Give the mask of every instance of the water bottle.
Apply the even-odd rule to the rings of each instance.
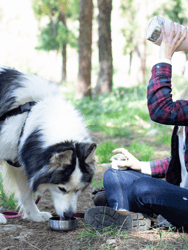
[[[150,41],[159,46],[161,45],[162,39],[162,34],[161,25],[163,22],[165,29],[165,31],[167,35],[170,33],[170,26],[172,21],[166,18],[157,16],[154,16],[150,21],[146,30],[146,39]],[[176,50],[177,51],[188,51],[188,34],[185,40],[184,40]],[[177,31],[177,24],[178,23],[174,22],[175,26],[175,34]],[[182,30],[182,34],[184,32],[185,26],[181,25]]]

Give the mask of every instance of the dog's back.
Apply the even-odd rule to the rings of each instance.
[[[10,68],[2,66],[1,68],[0,66],[0,116],[13,109],[14,108],[31,101],[36,101],[52,95],[57,94],[60,92],[59,88],[56,84],[49,81],[40,77],[29,73],[25,74]]]

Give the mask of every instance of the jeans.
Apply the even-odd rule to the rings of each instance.
[[[172,184],[166,182],[166,181],[143,174],[136,171],[131,170],[123,171],[115,170],[110,167],[105,173],[103,181],[104,186],[107,200],[110,207],[116,210],[125,209],[129,211],[142,213],[149,214],[160,214],[171,223],[176,226],[184,226],[188,228],[188,190]]]

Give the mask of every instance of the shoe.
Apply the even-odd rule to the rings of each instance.
[[[169,227],[174,228],[172,227],[176,227],[174,226],[169,222],[161,215],[158,215],[157,218],[156,222],[157,226]]]
[[[95,195],[91,198],[94,200],[94,205],[97,206],[109,206],[106,196],[104,187],[103,187],[99,189],[97,189],[93,192],[91,193]]]
[[[94,201],[94,205],[97,206],[109,206],[108,203],[106,196],[105,191],[102,191],[97,193],[96,192],[95,196],[92,197]]]
[[[119,229],[124,229],[128,231],[136,231],[134,232],[141,231],[145,231],[149,229],[151,225],[151,220],[150,220],[148,215],[137,213],[121,214],[117,211],[109,207],[105,206],[98,206],[90,208],[85,212],[84,218],[85,222],[89,225],[96,229],[96,230],[100,232],[105,228],[109,227],[109,229],[117,227]]]

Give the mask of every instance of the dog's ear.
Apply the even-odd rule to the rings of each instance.
[[[87,149],[86,153],[85,154],[85,163],[89,165],[91,165],[95,164],[95,153],[97,146],[95,143],[92,143]]]
[[[73,151],[71,150],[67,150],[60,153],[57,153],[52,156],[50,160],[51,164],[50,165],[50,169],[56,169],[60,167],[64,167],[62,166],[71,164],[72,157]]]

